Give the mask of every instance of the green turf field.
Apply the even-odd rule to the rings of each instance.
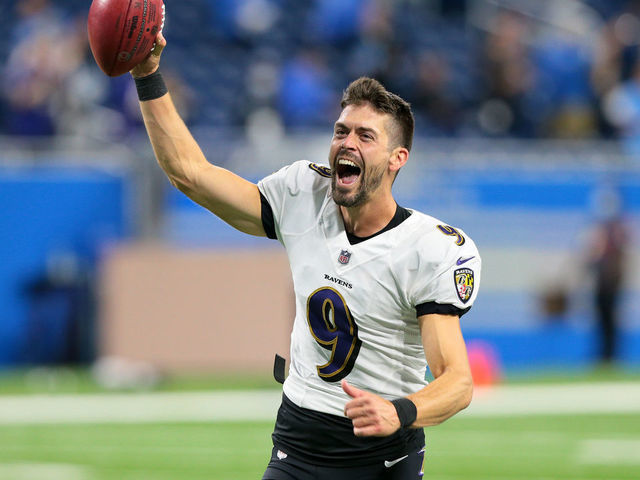
[[[54,380],[55,389],[23,382],[24,377],[14,376],[0,383],[0,429],[0,480],[236,480],[259,479],[266,465],[270,451],[270,435],[274,419],[268,411],[264,421],[186,422],[122,421],[117,422],[85,420],[69,423],[50,418],[14,423],[11,418],[43,407],[41,402],[28,405],[32,397],[44,398],[48,405],[53,397],[66,396],[70,399],[97,396],[100,400],[100,407],[115,412],[113,394],[104,392],[82,379],[66,383],[60,379]],[[609,413],[574,413],[579,410],[577,403],[588,404],[584,391],[577,400],[562,400],[564,407],[556,412],[519,416],[487,410],[495,401],[479,396],[468,411],[426,431],[427,447],[424,478],[436,480],[640,480],[640,395],[638,377],[634,375],[609,384],[597,377],[593,383],[582,379],[579,387],[592,388],[594,399],[600,391],[600,402],[607,406],[624,406],[623,399],[608,394],[614,386],[633,385],[632,396],[625,402],[631,409],[610,409]],[[571,384],[547,381],[528,383],[523,391],[520,382],[504,394],[527,392],[526,401],[536,403],[549,398],[560,406],[561,389]],[[188,397],[180,401],[194,402],[202,390],[212,389],[212,384],[188,381],[165,386],[157,395],[181,391]],[[236,405],[238,392],[245,399],[251,390],[245,392],[246,384],[240,381],[232,404],[218,409],[230,413]],[[529,397],[530,385],[539,393],[536,398]],[[72,401],[65,409],[72,411],[80,406]],[[271,390],[271,398],[279,399],[279,391]],[[211,419],[211,412],[205,410],[202,414]],[[522,395],[510,399],[520,402]],[[117,408],[130,409],[126,403]]]
[[[7,480],[41,479],[46,480],[140,480],[191,479],[242,480],[260,478],[269,454],[271,422],[249,423],[248,422],[200,424],[0,426],[0,478]],[[640,415],[566,416],[539,416],[516,418],[454,418],[439,426],[427,430],[427,459],[425,465],[425,478],[440,480],[456,479],[477,480],[527,479],[531,480],[564,479],[594,479],[611,480],[640,478]]]

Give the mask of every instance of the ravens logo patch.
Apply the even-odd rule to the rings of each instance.
[[[474,288],[474,273],[472,269],[465,268],[455,270],[454,275],[454,279],[456,288],[456,292],[459,298],[463,303],[467,303],[470,299],[472,295]]]

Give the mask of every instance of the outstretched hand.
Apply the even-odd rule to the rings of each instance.
[[[356,388],[343,379],[341,385],[344,392],[352,398],[345,406],[344,411],[345,416],[352,420],[354,434],[357,436],[387,436],[396,432],[401,426],[394,405],[389,401],[375,394]]]
[[[159,32],[155,40],[155,45],[153,49],[146,59],[144,60],[130,71],[131,75],[135,78],[141,78],[153,74],[159,67],[160,59],[163,49],[166,47],[167,43],[161,32]]]

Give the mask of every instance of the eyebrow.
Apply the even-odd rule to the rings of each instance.
[[[373,128],[360,126],[356,128],[356,132],[361,133],[371,133],[375,136],[377,137],[379,133],[378,131]],[[338,128],[343,128],[347,130],[351,129],[341,122],[336,122],[334,126],[334,130]]]

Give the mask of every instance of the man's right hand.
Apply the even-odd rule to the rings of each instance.
[[[152,74],[159,68],[160,58],[163,50],[166,46],[167,42],[160,31],[155,40],[155,47],[146,59],[139,64],[130,71],[131,75],[135,78],[141,78]]]

